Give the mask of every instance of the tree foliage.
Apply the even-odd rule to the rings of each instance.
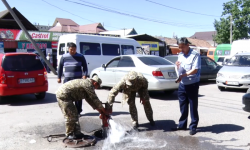
[[[217,34],[214,38],[214,39],[218,44],[225,43],[229,43],[230,41],[230,16],[232,16],[233,26],[233,35],[232,39],[235,40],[247,38],[249,38],[248,32],[249,33],[250,13],[250,0],[233,0],[223,4],[223,11],[222,16],[220,19],[220,21],[215,20],[214,25],[215,28],[217,32]]]

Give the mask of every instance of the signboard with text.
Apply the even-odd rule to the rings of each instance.
[[[0,39],[9,40],[16,40],[16,38],[21,30],[11,29],[0,29]]]
[[[146,46],[147,44],[150,48],[150,51],[159,51],[159,42],[147,41],[136,41],[142,46]]]

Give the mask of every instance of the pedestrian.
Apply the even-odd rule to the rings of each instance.
[[[69,46],[69,53],[64,54],[61,58],[60,61],[58,68],[58,83],[61,83],[61,80],[62,74],[64,74],[64,83],[74,79],[82,79],[80,78],[86,79],[88,74],[88,70],[86,61],[84,56],[83,55],[76,52],[76,44],[74,43],[69,43],[68,48]],[[83,101],[79,100],[74,102],[77,108],[79,116],[81,114],[82,110],[82,102]],[[63,72],[63,67],[66,70]]]
[[[179,124],[175,130],[186,130],[187,128],[188,114],[189,110],[189,106],[190,104],[191,122],[189,126],[190,134],[190,135],[194,135],[198,131],[196,131],[199,120],[198,109],[198,97],[199,85],[200,77],[201,63],[201,59],[200,54],[196,51],[190,48],[189,45],[190,43],[187,38],[183,37],[184,38],[177,39],[177,43],[181,52],[178,56],[178,59],[176,63],[179,78],[175,81],[181,84],[179,84],[178,92],[178,96],[180,108],[181,116],[179,120]]]
[[[82,101],[82,99],[85,99],[92,108],[97,110],[101,115],[106,115],[106,112],[103,106],[101,101],[98,98],[95,92],[95,89],[99,88],[102,82],[98,77],[99,76],[95,76],[91,79],[87,78],[88,79],[76,79],[69,81],[61,86],[56,92],[56,97],[60,108],[64,116],[65,120],[66,133],[65,133],[68,139],[78,139],[83,138],[84,134],[81,131],[80,127],[78,114],[76,106],[72,103],[75,101]]]
[[[53,61],[52,57],[50,53],[48,53],[46,58],[50,63],[53,67]],[[48,65],[46,65],[47,67],[47,72],[50,73],[50,67],[49,69]]]
[[[148,87],[148,82],[146,78],[140,73],[133,71],[131,71],[120,80],[111,90],[109,94],[107,103],[112,107],[115,100],[115,98],[119,92],[120,91],[122,90],[123,94],[123,99],[122,103],[123,105],[126,101],[127,102],[129,106],[129,110],[132,120],[133,127],[136,128],[139,126],[138,122],[138,118],[137,109],[135,103],[136,91],[140,96],[140,102],[143,104],[147,119],[149,120],[151,125],[154,127],[155,123],[153,119],[153,111],[149,100]]]

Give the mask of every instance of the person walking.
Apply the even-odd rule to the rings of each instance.
[[[196,134],[197,131],[196,131],[199,120],[198,109],[198,97],[199,85],[200,77],[201,63],[201,59],[200,54],[196,51],[190,48],[189,45],[190,43],[186,37],[181,37],[183,38],[177,39],[177,43],[181,52],[178,56],[178,59],[176,63],[179,78],[175,81],[181,84],[179,84],[178,92],[178,96],[180,108],[181,116],[179,120],[179,124],[175,130],[186,130],[187,128],[188,115],[189,109],[190,104],[191,122],[188,129],[190,130],[189,134],[192,135]]]
[[[83,55],[76,52],[76,44],[74,43],[69,43],[68,48],[69,46],[69,53],[63,54],[63,55],[60,60],[60,62],[58,68],[58,83],[61,83],[61,80],[62,74],[64,74],[64,83],[74,79],[79,79],[81,78],[86,79],[88,74],[88,70],[86,61],[84,56]],[[83,101],[79,100],[74,102],[78,111],[78,115],[80,115],[82,111],[82,102]],[[66,70],[63,72],[63,67]]]
[[[53,61],[52,57],[50,53],[48,53],[46,58],[50,63],[53,67]],[[47,67],[47,72],[50,73],[50,67],[49,69],[48,65],[46,65]]]
[[[103,106],[101,101],[98,98],[96,94],[94,89],[95,89],[99,88],[102,82],[97,76],[95,76],[91,79],[76,79],[69,81],[61,86],[56,92],[56,96],[58,103],[59,106],[64,116],[65,120],[65,126],[66,130],[65,134],[68,139],[80,139],[84,137],[84,135],[81,131],[77,109],[75,105],[72,103],[75,101],[82,101],[82,99],[85,99],[89,105],[91,105],[92,108],[97,110],[101,115],[100,117],[103,115],[107,115],[107,114]]]
[[[108,96],[108,98],[107,102],[109,105],[109,107],[112,107],[115,100],[115,98],[119,92],[120,91],[122,90],[123,94],[123,99],[122,103],[123,105],[126,101],[127,102],[129,106],[129,110],[132,120],[133,127],[136,128],[139,126],[138,122],[138,118],[137,109],[135,103],[136,91],[140,96],[140,102],[143,104],[147,119],[149,120],[151,125],[154,127],[155,123],[153,119],[153,111],[149,100],[148,87],[148,82],[146,78],[140,73],[133,71],[131,71],[120,80],[111,90]]]

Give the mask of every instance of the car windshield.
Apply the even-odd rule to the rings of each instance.
[[[238,55],[234,56],[230,59],[227,61],[225,65],[230,66],[250,66],[250,55]]]
[[[139,61],[140,60],[145,64],[150,66],[153,65],[174,65],[172,63],[163,58],[159,57],[138,57]]]
[[[40,70],[44,69],[44,67],[41,62],[38,56],[34,55],[14,55],[10,56],[6,56],[3,60],[2,66],[5,71],[31,71]]]
[[[170,61],[170,62],[175,63],[178,59],[178,57],[166,57],[164,58]]]

